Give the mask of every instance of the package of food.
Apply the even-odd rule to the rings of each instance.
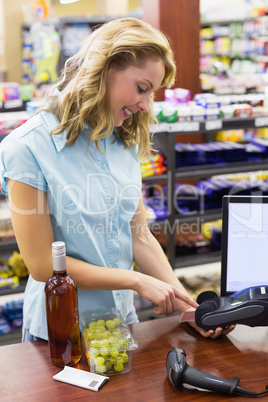
[[[123,319],[120,313],[115,307],[109,310],[102,309],[88,310],[80,314],[80,326],[82,334],[83,345],[89,366],[91,372],[108,375],[125,374],[131,370],[132,356],[132,352],[138,347],[132,336],[129,328]]]

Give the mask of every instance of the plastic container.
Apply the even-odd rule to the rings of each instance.
[[[82,336],[83,345],[91,373],[92,372],[99,374],[111,375],[124,374],[131,370],[132,358],[132,352],[138,347],[131,334],[128,326],[124,321],[120,313],[115,307],[109,310],[100,309],[92,310],[87,310],[80,315],[80,325]]]

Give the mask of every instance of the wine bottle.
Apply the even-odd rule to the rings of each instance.
[[[79,362],[81,355],[81,345],[78,310],[77,289],[75,282],[66,272],[66,251],[64,242],[58,241],[52,244],[53,271],[53,275],[47,282],[45,288],[46,309],[47,317],[48,339],[49,344],[50,358],[53,364],[62,367],[66,365],[71,366]]]

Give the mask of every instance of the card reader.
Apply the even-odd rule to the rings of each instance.
[[[195,322],[198,326],[207,330],[213,329],[214,331],[218,326],[223,328],[233,324],[243,324],[252,327],[268,325],[268,286],[254,286],[239,291],[231,295],[220,297],[215,291],[207,291],[200,293],[197,299],[198,306],[195,312]]]

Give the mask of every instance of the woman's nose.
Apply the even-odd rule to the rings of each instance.
[[[148,98],[144,98],[143,100],[138,103],[139,110],[142,112],[149,112],[150,98],[149,96]]]

